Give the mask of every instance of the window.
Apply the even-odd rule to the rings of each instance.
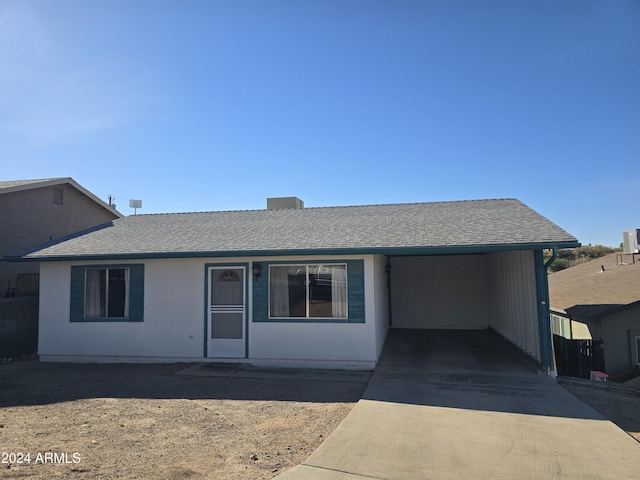
[[[230,281],[233,282],[237,282],[241,281],[240,277],[235,271],[231,270],[224,270],[218,277],[218,281],[221,282],[226,282]]]
[[[637,365],[640,365],[640,336],[636,336],[636,355]]]
[[[99,322],[103,321],[124,322],[142,322],[144,310],[144,264],[129,264],[125,265],[105,265],[71,266],[71,289],[70,322]]]
[[[269,318],[331,318],[348,319],[347,282],[347,269],[345,264],[326,264],[312,265],[269,265]]]
[[[107,268],[103,269],[86,269],[84,315],[87,318],[123,318],[128,317],[128,298],[129,268]]]
[[[550,314],[551,322],[551,333],[560,336],[571,340],[571,321],[569,318],[565,317],[552,313]]]

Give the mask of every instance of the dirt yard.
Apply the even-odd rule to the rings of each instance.
[[[358,401],[366,386],[364,381],[325,381],[321,380],[183,376],[174,374],[188,365],[96,365],[40,364],[34,358],[0,365],[0,478],[48,479],[52,478],[87,479],[269,479],[304,461],[338,425]],[[640,391],[559,379],[561,386],[640,440]]]
[[[624,385],[598,383],[587,380],[577,380],[565,379],[558,377],[559,384],[576,397],[613,422],[640,442],[640,389],[624,388]]]
[[[232,378],[180,376],[173,374],[188,365],[90,365],[40,364],[34,358],[0,365],[0,478],[48,479],[53,478],[86,479],[269,479],[304,461],[337,426],[357,402],[366,386],[365,382],[326,381],[297,379]]]

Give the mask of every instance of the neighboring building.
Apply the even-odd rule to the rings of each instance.
[[[619,254],[615,253],[581,264],[549,275],[549,282],[552,328],[555,333],[570,339],[587,339],[602,340],[604,349],[604,358],[605,372],[611,376],[622,375],[634,371],[640,364],[640,263],[626,264],[619,264]]]
[[[546,373],[553,371],[546,268],[543,249],[579,247],[575,238],[516,199],[315,208],[304,208],[300,199],[269,199],[267,210],[139,215],[119,219],[102,228],[61,242],[11,256],[16,261],[41,262],[39,353],[43,361],[237,361],[275,365],[372,368],[378,360],[388,328],[431,329],[493,329],[529,357]]]
[[[0,181],[0,258],[7,254],[31,247],[122,217],[120,213],[75,182],[72,178],[53,178],[51,179]],[[4,296],[7,288],[15,289],[18,274],[38,274],[38,264],[17,264],[0,261],[0,296]]]

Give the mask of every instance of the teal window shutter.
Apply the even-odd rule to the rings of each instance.
[[[70,322],[79,322],[84,321],[84,300],[85,278],[85,267],[79,266],[71,266],[71,294],[70,317]]]
[[[365,309],[364,274],[364,262],[360,260],[358,261],[351,261],[347,262],[348,268],[347,272],[348,280],[348,297],[349,313],[347,323],[365,323]]]
[[[129,266],[130,272],[129,322],[142,322],[144,319],[144,264],[133,264]]]

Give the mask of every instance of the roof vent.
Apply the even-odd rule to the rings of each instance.
[[[63,205],[64,203],[64,189],[60,187],[53,187],[53,202],[54,204]]]
[[[275,198],[267,198],[267,210],[288,209],[300,209],[304,208],[304,202],[300,199],[296,197],[279,197]]]
[[[623,232],[623,254],[629,254],[640,253],[640,229],[637,229]]]

